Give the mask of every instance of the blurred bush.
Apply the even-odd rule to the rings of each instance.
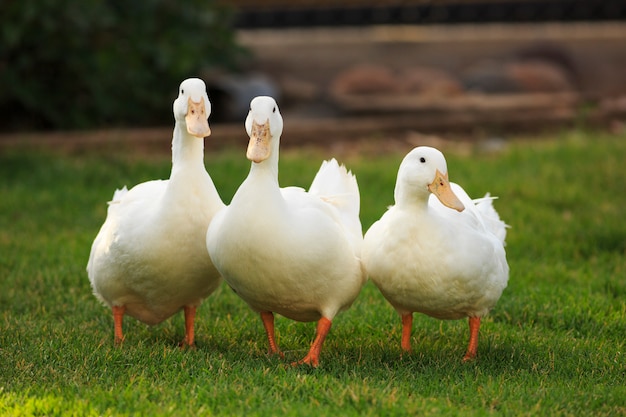
[[[107,126],[167,125],[172,122],[171,104],[177,93],[178,84],[184,79],[214,68],[233,68],[244,51],[235,44],[230,10],[210,0],[143,0],[139,1],[117,0],[3,0],[0,4],[0,130],[89,128]]]

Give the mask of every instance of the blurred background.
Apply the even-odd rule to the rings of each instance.
[[[497,132],[587,124],[622,130],[626,108],[626,2],[619,0],[481,0],[398,0],[394,1],[266,0],[205,1],[145,0],[136,3],[120,0],[7,0],[0,3],[0,135],[8,137],[19,133],[124,128],[166,128],[166,137],[173,124],[171,106],[181,80],[197,75],[206,81],[213,106],[212,123],[230,126],[239,134],[252,97],[263,94],[276,97],[293,136],[300,140],[320,140],[320,132],[347,137],[408,132]]]

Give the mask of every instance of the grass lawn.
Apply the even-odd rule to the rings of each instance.
[[[469,334],[466,321],[440,321],[415,314],[412,355],[400,355],[400,319],[370,282],[350,310],[338,316],[324,346],[319,369],[284,366],[306,354],[316,326],[277,317],[277,336],[287,360],[266,356],[267,346],[261,321],[225,284],[199,308],[196,328],[197,350],[180,350],[176,344],[184,335],[182,313],[156,327],[148,327],[131,318],[125,318],[125,343],[114,349],[112,315],[92,296],[85,269],[92,241],[105,217],[106,203],[116,187],[169,176],[170,155],[141,155],[120,151],[68,153],[19,150],[0,150],[0,415],[249,415],[373,415],[550,415],[626,415],[626,137],[595,132],[572,131],[539,139],[511,141],[496,154],[470,146],[445,148],[451,180],[462,184],[472,197],[482,196],[487,190],[501,198],[494,204],[504,220],[512,226],[507,237],[507,253],[511,271],[508,288],[481,328],[477,362],[461,363]],[[353,152],[341,158],[358,176],[362,197],[362,223],[365,231],[391,203],[397,168],[404,153]],[[206,166],[226,202],[249,171],[243,148],[207,152]],[[324,150],[285,151],[281,153],[280,176],[282,185],[308,185],[323,158],[335,156]]]

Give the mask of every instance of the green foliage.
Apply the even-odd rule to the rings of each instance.
[[[267,346],[260,319],[225,284],[199,308],[196,331],[197,350],[180,350],[176,345],[184,334],[182,314],[152,328],[128,318],[124,321],[126,340],[122,348],[114,348],[111,312],[93,298],[85,271],[90,245],[106,214],[106,203],[115,188],[169,175],[170,156],[134,156],[122,149],[119,153],[70,155],[48,152],[14,151],[0,155],[0,361],[0,415],[108,415],[295,415],[302,416],[349,415],[422,415],[427,416],[486,415],[607,416],[626,414],[624,323],[626,319],[626,225],[624,221],[623,162],[626,158],[626,138],[595,133],[571,132],[554,139],[511,142],[498,154],[481,153],[478,147],[467,153],[445,148],[451,180],[460,183],[476,198],[488,191],[500,197],[494,205],[510,226],[506,245],[511,274],[508,288],[481,328],[477,362],[461,363],[468,336],[467,321],[440,321],[419,315],[415,317],[412,354],[400,354],[400,319],[370,282],[350,309],[337,317],[326,341],[318,370],[285,366],[306,353],[315,325],[277,318],[277,337],[287,359],[266,356]],[[392,202],[396,171],[403,155],[392,153],[338,158],[357,174],[362,196],[362,221],[365,230]],[[243,149],[207,152],[206,164],[224,200],[228,202],[249,170]],[[279,176],[283,185],[308,186],[322,158],[334,157],[325,151],[282,151]]]
[[[42,0],[38,1],[7,1],[0,3],[1,26],[0,31],[0,112],[2,129],[67,128],[82,128],[107,125],[167,125],[171,118],[171,103],[177,94],[171,87],[209,68],[233,66],[241,52],[235,45],[229,10],[213,1],[199,0],[184,1],[168,0],[125,1],[121,0]]]

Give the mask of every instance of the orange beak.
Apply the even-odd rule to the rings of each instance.
[[[270,153],[270,140],[271,138],[269,120],[267,122],[261,125],[255,122],[252,123],[251,133],[246,155],[249,160],[258,163],[263,161],[269,157]]]
[[[465,208],[463,204],[453,192],[449,182],[447,173],[444,175],[437,169],[434,181],[430,184],[428,186],[429,191],[435,195],[441,202],[443,204],[448,207],[456,210],[460,212],[464,210]]]
[[[191,97],[188,98],[188,110],[185,119],[188,133],[196,137],[201,138],[208,137],[211,133],[207,118],[204,100],[202,99],[197,103],[192,101]]]

